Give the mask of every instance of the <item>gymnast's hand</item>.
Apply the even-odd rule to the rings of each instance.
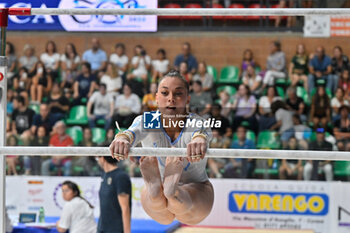
[[[187,146],[187,157],[188,161],[192,163],[194,162],[198,162],[202,159],[204,158],[207,148],[207,140],[202,137],[196,137],[191,140],[191,141]]]
[[[123,135],[119,135],[121,136],[117,136],[112,142],[109,147],[111,154],[112,157],[118,160],[118,161],[123,160],[128,158],[128,154],[130,150],[131,145],[129,141],[129,138]],[[134,162],[134,160],[131,156],[130,160],[133,162]]]

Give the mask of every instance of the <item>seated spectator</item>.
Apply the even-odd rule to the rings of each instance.
[[[18,71],[13,77],[13,90],[18,94],[19,94],[26,97],[24,98],[27,100],[29,99],[29,95],[28,94],[30,91],[31,80],[32,79],[28,78],[28,72],[26,68],[25,67],[21,67]]]
[[[16,168],[16,165],[17,167],[19,161],[18,160],[18,156],[10,155],[6,155],[6,162],[7,168],[6,175],[18,175]],[[18,144],[18,140],[16,136],[14,135],[10,135],[6,140],[6,146],[17,146]]]
[[[331,108],[329,99],[326,93],[325,94],[325,89],[323,86],[319,86],[316,93],[313,97],[312,100],[310,113],[310,117],[309,121],[312,122],[314,129],[315,129],[319,127],[326,128],[328,122],[331,122]]]
[[[210,114],[210,118],[212,118],[221,122],[221,127],[217,129],[219,132],[221,136],[228,135],[229,133],[230,128],[230,124],[229,120],[225,117],[221,115],[221,106],[218,104],[213,104],[211,108]]]
[[[275,41],[271,43],[270,48],[270,54],[267,59],[267,70],[264,77],[263,82],[262,90],[263,90],[269,85],[274,85],[275,79],[279,78],[280,79],[285,79],[286,77],[286,60],[284,52],[281,51],[281,44],[279,41]]]
[[[30,88],[30,91],[31,101],[36,104],[40,103],[42,102],[42,98],[47,95],[51,91],[53,82],[51,74],[46,71],[46,69],[41,61],[39,61],[35,66],[34,73],[34,77],[33,75],[31,84]]]
[[[166,56],[166,53],[164,49],[159,49],[157,52],[157,59],[152,61],[153,72],[152,73],[152,82],[158,82],[165,74],[169,72],[169,61]]]
[[[63,95],[62,90],[63,89],[60,89],[59,85],[60,84],[55,82],[53,85],[52,90],[49,97],[48,98],[47,103],[49,107],[50,111],[49,109],[50,112],[56,120],[60,120],[64,118],[68,112],[69,111],[70,103],[68,99]]]
[[[132,91],[130,84],[126,83],[123,88],[123,94],[122,94],[118,96],[116,101],[115,102],[115,107],[114,111],[113,122],[117,121],[120,127],[124,128],[128,128],[132,123],[135,117],[140,113],[141,109],[141,103],[139,97],[135,94]]]
[[[248,65],[243,75],[242,82],[249,87],[252,93],[257,96],[258,94],[259,96],[259,88],[261,87],[262,77],[258,74],[256,74],[254,67],[250,65]]]
[[[33,123],[30,130],[32,134],[32,135],[36,136],[37,134],[37,129],[41,126],[43,126],[45,128],[47,136],[49,135],[53,128],[53,127],[57,121],[54,117],[50,112],[49,110],[49,106],[46,104],[41,104],[40,107],[39,114],[35,114],[33,118]]]
[[[253,69],[255,68],[257,64],[255,62],[253,52],[251,49],[245,49],[243,53],[243,57],[241,66],[240,73],[239,77],[244,77],[245,75],[245,73],[249,66],[253,67]]]
[[[61,169],[63,169],[63,175],[66,176],[70,176],[72,164],[71,157],[67,156],[56,156],[46,160],[42,163],[41,171],[42,175],[47,176],[51,175],[50,174],[50,170],[51,172],[55,167],[58,168],[58,174],[62,173],[61,172]],[[49,142],[49,146],[56,147],[67,147],[75,145],[71,137],[67,134],[66,133],[66,126],[64,122],[63,121],[59,121],[55,124],[54,129],[54,133],[51,137]]]
[[[292,87],[296,87],[299,82],[302,81],[304,86],[305,90],[308,90],[308,79],[307,75],[308,71],[308,56],[306,53],[305,47],[303,44],[299,44],[297,47],[296,53],[293,57],[290,64],[289,69],[289,77],[291,80],[291,85]]]
[[[293,177],[296,172],[297,175],[297,180],[302,180],[303,176],[303,168],[302,161],[300,160],[289,160],[283,159],[279,168],[279,178],[282,179],[289,179]],[[297,141],[295,137],[291,137],[288,141],[288,147],[285,149],[290,150],[296,150],[300,149],[298,147]]]
[[[230,158],[233,168],[240,168],[241,172],[240,173],[240,178],[253,178],[253,176],[255,168],[255,163],[256,163],[255,159],[238,159]],[[236,149],[256,149],[255,142],[249,139],[247,139],[246,135],[247,129],[243,126],[239,126],[237,129],[237,140],[234,140],[231,146],[231,148]]]
[[[290,136],[293,137],[295,137],[297,141],[298,147],[299,148],[303,150],[307,150],[308,148],[307,142],[304,140],[309,138],[304,135],[311,135],[311,129],[307,126],[303,124],[302,123],[302,122],[299,115],[297,114],[293,114],[293,127],[294,135]]]
[[[137,45],[134,49],[134,57],[133,57],[131,62],[133,70],[132,72],[127,75],[127,80],[132,80],[137,78],[141,78],[143,81],[144,86],[146,86],[148,77],[148,71],[150,70],[151,64],[151,60],[150,56],[147,55],[145,50],[141,45]]]
[[[73,100],[73,105],[85,104],[81,101],[85,98],[86,99],[90,98],[96,88],[97,79],[95,75],[91,73],[91,67],[89,63],[85,62],[84,62],[81,67],[82,67],[82,72],[76,79],[73,85],[74,95],[73,93],[74,102]]]
[[[336,90],[335,95],[331,100],[332,114],[332,120],[335,121],[340,118],[340,113],[339,108],[344,105],[347,106],[349,106],[350,105],[348,100],[346,99],[344,99],[344,93],[343,89],[338,87]]]
[[[205,62],[200,62],[198,65],[198,73],[193,76],[193,81],[197,81],[198,80],[202,82],[203,87],[203,91],[208,92],[210,92],[213,86],[213,76],[208,73],[207,70],[207,66]]]
[[[252,95],[251,95],[249,87],[243,84],[241,84],[236,94],[236,96],[233,105],[233,110],[236,111],[235,114],[233,121],[233,131],[236,131],[237,127],[241,125],[242,121],[246,121],[250,124],[248,128],[252,130],[256,133],[258,129],[257,125],[257,121],[255,115],[256,107],[257,103],[256,98]]]
[[[325,54],[325,50],[323,46],[318,46],[316,50],[316,55],[310,60],[309,67],[308,83],[309,91],[310,95],[312,93],[311,92],[315,87],[317,83],[317,80],[322,80],[326,83],[326,87],[330,90],[333,90],[333,77],[331,74],[332,69],[330,57]]]
[[[33,123],[33,120],[35,113],[32,109],[29,109],[25,102],[24,98],[22,96],[18,96],[16,99],[18,107],[14,109],[14,110],[12,114],[12,133],[19,136],[23,134],[23,133],[31,128]]]
[[[92,141],[92,132],[90,128],[84,128],[83,133],[83,139],[79,144],[78,146],[89,147],[93,147],[98,145]],[[92,156],[91,158],[93,158]]]
[[[196,57],[191,54],[191,47],[190,43],[186,42],[182,44],[182,54],[177,55],[175,59],[174,64],[175,69],[180,70],[180,64],[184,62],[188,65],[188,72],[192,74],[195,74],[197,70],[198,66],[197,60]]]
[[[121,89],[123,81],[119,74],[117,66],[110,62],[108,62],[107,65],[106,71],[102,77],[100,82],[106,84],[107,90],[107,92],[111,94],[116,98],[116,97]]]
[[[209,176],[209,177],[214,178],[222,178],[223,176],[224,175],[220,172],[225,169],[225,165],[226,167],[228,163],[229,165],[229,159],[225,158],[208,158]],[[225,148],[224,145],[225,143],[222,136],[221,137],[220,133],[218,129],[213,129],[212,132],[212,139],[210,142],[210,148]]]
[[[336,92],[335,88],[337,88],[338,84],[338,82],[341,76],[343,71],[348,69],[349,67],[349,59],[343,52],[342,48],[339,46],[335,46],[333,50],[333,56],[331,62],[333,78],[333,85],[332,89],[329,89],[334,93]]]
[[[342,88],[344,92],[344,98],[347,99],[350,103],[350,80],[349,69],[348,71],[347,69],[343,71],[341,77],[339,81],[338,87]]]
[[[258,108],[259,116],[259,131],[261,131],[269,129],[269,128],[276,123],[275,117],[271,110],[271,107],[272,103],[278,100],[282,100],[282,98],[278,96],[277,89],[273,86],[269,86],[267,90],[267,92],[266,96],[262,96],[259,100],[259,110]]]
[[[104,130],[108,130],[111,124],[111,120],[112,120],[114,104],[113,100],[113,96],[106,91],[106,84],[102,83],[99,86],[99,90],[98,92],[94,92],[90,98],[87,104],[87,113],[89,121],[89,127],[92,128],[96,127],[96,122],[101,119],[105,120],[104,126]],[[92,106],[94,106],[93,110],[93,114],[92,111]]]
[[[326,181],[332,181],[333,179],[333,170],[332,166],[331,161],[323,161],[321,162],[317,160],[312,160],[314,161],[309,161],[305,164],[304,169],[304,180],[318,180],[318,167],[320,166],[325,174]],[[310,142],[309,146],[309,150],[322,151],[332,151],[332,144],[326,141],[325,138],[325,130],[322,128],[318,128],[316,132],[316,141],[314,141]]]
[[[186,62],[181,62],[179,66],[179,69],[180,75],[184,77],[189,84],[193,83],[192,82],[192,77],[193,79],[192,73],[189,72],[188,65]]]
[[[286,100],[286,106],[287,110],[299,115],[303,122],[306,121],[306,106],[302,98],[298,97],[296,94],[296,89],[293,87],[289,87],[287,90],[287,94],[288,98]]]
[[[60,64],[62,72],[62,77],[61,88],[72,88],[73,86],[74,80],[78,74],[78,68],[81,61],[80,57],[77,53],[75,46],[73,43],[68,43],[65,48],[65,52],[61,55],[60,60]]]
[[[152,83],[150,86],[150,93],[147,94],[143,97],[142,102],[142,107],[143,111],[156,111],[158,107],[157,104],[156,99],[157,87],[157,83]]]
[[[126,73],[128,69],[128,67],[129,59],[125,53],[125,45],[122,43],[117,43],[114,48],[114,53],[111,54],[110,57],[109,61],[117,67],[119,75],[123,79],[124,83],[126,78]]]
[[[83,55],[82,60],[89,63],[91,68],[92,73],[99,76],[100,78],[99,72],[104,72],[106,67],[107,57],[106,52],[101,49],[100,46],[100,41],[96,38],[92,38],[92,48],[84,52]]]
[[[189,105],[190,109],[190,112],[196,113],[201,116],[205,118],[209,118],[209,113],[211,109],[212,101],[211,95],[207,92],[204,92],[201,81],[194,81],[193,86],[193,91],[190,95],[190,101]]]
[[[36,63],[38,62],[38,58],[35,56],[35,52],[34,47],[28,44],[26,44],[23,49],[23,51],[24,55],[20,57],[19,62],[19,67],[24,67],[28,70],[28,74],[32,74],[34,72]]]
[[[15,49],[14,45],[10,42],[6,42],[6,48],[7,66],[7,73],[8,83],[12,83],[11,81],[13,76],[14,76],[16,71],[18,60],[17,62],[17,58],[15,54]]]
[[[114,129],[110,128],[110,130],[109,128],[106,134],[106,138],[104,142],[103,142],[101,146],[104,146],[109,147],[109,146],[114,139],[115,133]],[[121,162],[120,160],[119,164]]]
[[[230,97],[230,96],[226,90],[222,90],[219,94],[219,104],[221,107],[221,115],[225,117],[230,120],[231,120],[232,108],[232,103]]]
[[[339,108],[340,118],[341,119],[336,120],[334,124],[334,130],[333,128],[334,135],[337,141],[337,146],[340,151],[345,151],[346,146],[350,141],[350,118],[349,111],[350,113],[349,106],[344,105]]]
[[[26,170],[29,170],[25,173],[29,174],[34,175],[41,175],[42,156],[26,156],[24,161],[25,163]],[[49,144],[49,138],[50,137],[46,136],[46,131],[44,127],[40,126],[37,131],[37,136],[32,138],[30,145],[31,146],[40,146],[47,147]]]
[[[56,45],[53,41],[48,41],[45,48],[45,53],[41,54],[40,59],[40,60],[44,65],[47,73],[51,75],[53,79],[59,78],[58,77],[58,71],[60,64],[60,56],[57,52]]]

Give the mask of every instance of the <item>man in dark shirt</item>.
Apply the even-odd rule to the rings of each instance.
[[[197,70],[198,66],[197,60],[191,53],[191,47],[190,43],[186,42],[184,44],[183,42],[182,48],[183,54],[180,54],[176,56],[175,60],[174,65],[177,70],[179,70],[180,64],[183,62],[187,63],[188,67],[188,71],[193,74],[195,74]]]
[[[131,233],[131,209],[132,187],[130,179],[128,175],[117,166],[117,161],[110,156],[98,157],[98,162],[101,167],[105,172],[102,177],[103,178],[100,189],[99,193],[100,205],[100,216],[98,224],[98,228],[97,233]]]
[[[96,87],[97,80],[95,76],[95,75],[92,74],[90,64],[86,62],[85,61],[82,65],[82,73],[75,80],[73,87],[74,92],[73,96],[74,100],[73,101],[73,105],[77,105],[82,104],[82,99],[85,98],[90,98],[94,91]]]
[[[39,114],[36,114],[33,119],[33,124],[31,128],[31,133],[36,136],[38,127],[42,126],[45,128],[46,132],[46,136],[48,136],[52,130],[52,129],[54,125],[57,121],[59,119],[55,119],[50,112],[47,104],[41,104],[40,106],[40,110]]]
[[[286,104],[287,110],[291,111],[295,114],[298,114],[303,122],[307,120],[306,115],[306,107],[304,102],[302,98],[298,97],[296,94],[296,90],[294,87],[290,87],[287,89],[287,93],[288,97],[286,100]]]
[[[318,180],[318,169],[319,165],[323,167],[322,168],[325,174],[326,181],[332,181],[333,179],[333,172],[332,165],[330,161],[322,161],[321,164],[319,160],[314,160],[312,161],[308,161],[304,168],[304,179],[307,180]],[[316,132],[316,141],[314,141],[310,142],[309,146],[309,150],[322,151],[332,151],[332,144],[326,141],[325,140],[325,130],[322,128],[318,128]]]
[[[13,111],[12,116],[12,132],[16,135],[21,135],[24,131],[28,130],[32,126],[33,118],[35,114],[33,110],[28,108],[25,103],[25,99],[21,96],[18,96],[16,99],[18,103],[18,108]]]

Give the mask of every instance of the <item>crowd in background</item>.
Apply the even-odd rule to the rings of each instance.
[[[116,43],[114,53],[108,55],[102,48],[98,39],[94,38],[91,42],[91,48],[81,54],[76,53],[75,44],[67,44],[64,51],[57,51],[55,41],[48,41],[43,54],[36,54],[33,46],[28,44],[24,46],[22,55],[20,46],[7,43],[6,52],[8,64],[7,146],[108,146],[118,130],[114,124],[116,120],[122,129],[128,128],[135,117],[143,112],[157,110],[155,96],[158,81],[171,69],[177,69],[190,84],[191,98],[188,109],[206,118],[214,118],[222,122],[221,129],[213,129],[212,148],[277,149],[259,145],[259,138],[266,133],[282,145],[278,148],[289,150],[309,149],[314,150],[331,150],[350,151],[350,91],[349,60],[340,46],[334,47],[333,51],[327,51],[320,45],[310,54],[303,44],[298,45],[291,61],[287,61],[280,41],[272,41],[270,45],[270,53],[266,59],[266,64],[257,64],[254,58],[254,51],[247,48],[242,56],[237,82],[218,81],[205,62],[191,52],[191,44],[182,43],[182,50],[171,65],[164,49],[160,48],[156,54],[148,54],[146,49],[141,45],[135,45],[133,58],[125,55],[126,46],[121,43]],[[234,177],[247,178],[256,177],[258,168],[278,170],[277,174],[280,178],[319,179],[321,169],[326,180],[334,180],[334,164],[328,161],[271,160],[235,159],[208,159],[208,173],[210,177]],[[17,156],[7,155],[7,174],[46,175],[99,175],[100,171],[94,157],[63,157]],[[137,163],[124,162],[120,164],[132,176],[140,175]],[[84,123],[69,120],[80,113],[76,110],[83,107],[88,120]],[[82,140],[76,141],[71,129],[78,127],[82,133]],[[94,140],[97,128],[105,133],[104,141]]]

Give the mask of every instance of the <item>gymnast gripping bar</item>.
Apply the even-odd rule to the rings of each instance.
[[[310,160],[333,160],[350,161],[350,152],[324,151],[278,150],[261,150],[239,149],[208,149],[205,157],[214,158],[243,158],[266,159],[287,159]],[[19,147],[9,147],[0,147],[0,154],[5,155],[40,155],[44,156],[48,155],[55,156],[109,156],[110,152],[108,147]],[[187,149],[185,148],[158,148],[136,147],[130,149],[129,156],[156,156],[160,157],[164,156],[179,157],[185,157]]]
[[[350,16],[350,8],[264,8],[259,8],[247,9],[243,8],[236,9],[232,8],[228,9],[208,8],[194,8],[190,9],[180,8],[182,9],[174,8],[141,9],[133,9],[129,8],[127,9],[69,9],[47,8],[9,8],[9,15],[147,15],[170,16],[258,16],[296,16],[319,15],[345,15]]]

